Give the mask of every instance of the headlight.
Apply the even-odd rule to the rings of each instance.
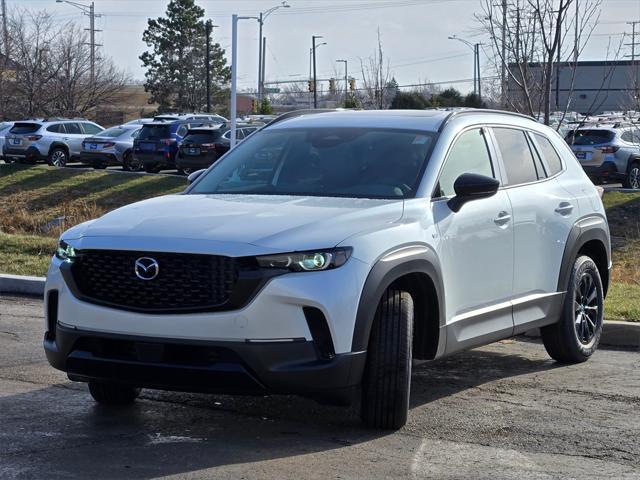
[[[263,268],[272,268],[287,269],[298,272],[303,271],[320,271],[340,267],[347,261],[351,253],[351,248],[338,248],[329,250],[306,252],[298,252],[282,254],[269,255],[256,257],[259,266]]]
[[[56,250],[55,256],[59,259],[64,261],[68,261],[70,262],[74,260],[77,254],[76,250],[71,246],[64,241],[60,240],[59,244]]]

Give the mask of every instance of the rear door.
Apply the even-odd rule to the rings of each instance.
[[[84,139],[87,135],[83,131],[79,122],[69,122],[64,124],[64,126],[67,134],[63,137],[65,142],[69,148],[69,152],[71,157],[76,156],[80,154],[82,149],[82,143]]]
[[[514,333],[520,333],[534,327],[556,322],[562,302],[562,293],[556,290],[565,245],[570,231],[578,216],[577,204],[572,195],[562,187],[557,178],[563,168],[560,157],[551,143],[544,135],[514,128],[493,127],[493,134],[501,161],[506,189],[513,211],[514,251],[513,303]]]

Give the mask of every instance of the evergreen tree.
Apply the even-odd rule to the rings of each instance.
[[[262,100],[259,106],[259,110],[258,113],[262,115],[269,115],[273,114],[273,109],[269,100],[266,96],[262,99]]]
[[[167,7],[166,16],[155,19],[149,19],[147,28],[143,34],[143,40],[150,49],[139,57],[143,65],[147,70],[145,74],[145,90],[151,93],[150,102],[160,104],[159,110],[196,111],[203,110],[206,104],[206,31],[204,19],[204,10],[195,4],[195,0],[171,0]],[[230,80],[230,70],[226,63],[224,52],[219,43],[212,43],[210,50],[210,72],[212,97],[217,98],[225,83]]]
[[[390,109],[423,109],[428,108],[429,104],[425,98],[417,92],[406,92],[398,91],[391,104]]]

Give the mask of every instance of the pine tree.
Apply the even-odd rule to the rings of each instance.
[[[148,20],[148,26],[143,35],[143,40],[150,49],[139,57],[146,69],[144,89],[151,94],[150,102],[160,104],[159,111],[202,111],[206,104],[206,29],[204,19],[204,10],[195,4],[195,0],[171,0],[167,6],[166,17]],[[212,98],[219,98],[219,94],[230,78],[230,70],[226,63],[225,52],[218,43],[212,43],[210,50],[210,73]]]

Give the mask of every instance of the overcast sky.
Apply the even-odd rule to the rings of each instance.
[[[266,81],[304,79],[309,77],[309,54],[312,35],[321,35],[327,44],[317,49],[318,78],[343,77],[343,65],[334,63],[336,59],[348,59],[349,74],[360,78],[360,59],[372,55],[376,47],[376,30],[380,28],[385,56],[390,60],[392,73],[401,85],[423,82],[446,82],[473,78],[472,51],[462,43],[446,39],[454,34],[474,42],[486,40],[479,32],[473,14],[480,11],[480,0],[288,0],[292,8],[276,10],[265,22],[264,34],[267,38]],[[103,30],[97,37],[105,55],[110,56],[136,80],[143,80],[144,72],[137,57],[147,49],[141,38],[149,17],[163,16],[168,0],[95,0],[96,13],[103,14],[97,21],[97,27]],[[605,58],[609,40],[617,46],[624,32],[631,33],[630,20],[640,20],[640,0],[603,0],[600,21],[582,59],[597,60]],[[278,4],[280,0],[195,0],[219,28],[214,29],[214,40],[222,44],[230,59],[231,17],[233,13],[250,16]],[[242,20],[239,25],[239,88],[255,88],[257,73],[258,28],[256,20]],[[88,26],[88,18],[72,5],[57,3],[53,0],[7,0],[8,7],[21,6],[36,9],[45,9],[53,13],[59,22],[74,21]],[[453,84],[464,92],[472,89],[472,82]]]

